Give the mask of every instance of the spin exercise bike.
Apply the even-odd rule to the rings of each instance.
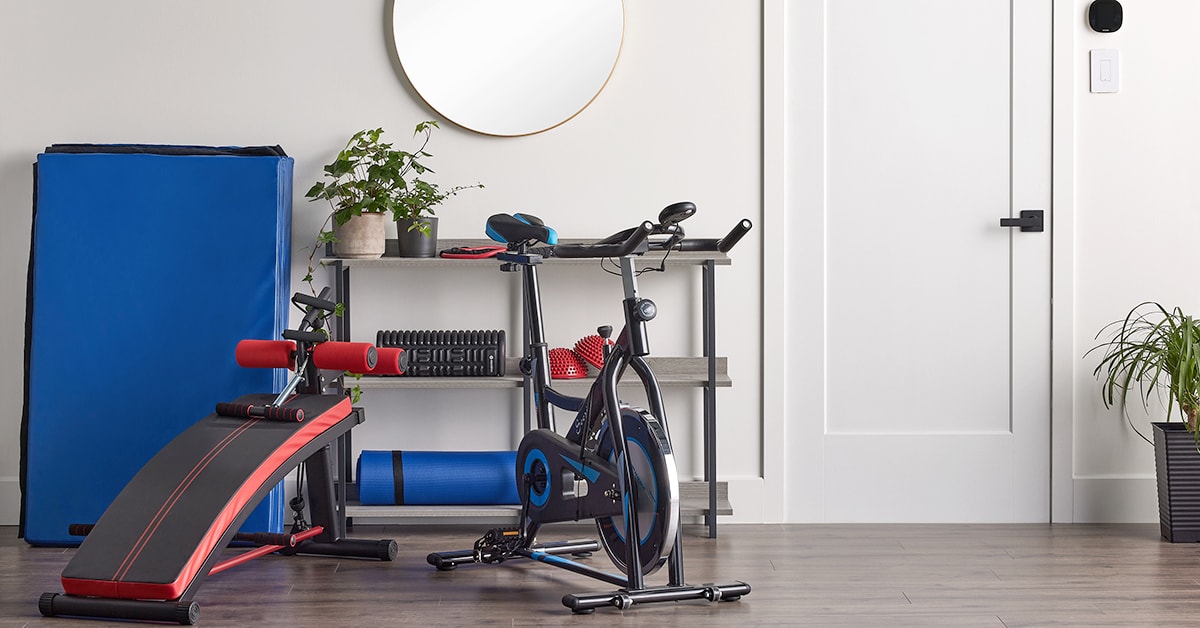
[[[200,609],[193,597],[206,576],[270,553],[327,555],[392,561],[398,553],[395,540],[346,539],[345,495],[335,493],[331,445],[364,419],[361,408],[354,408],[338,381],[328,395],[321,370],[394,374],[403,371],[406,361],[402,349],[377,349],[368,343],[331,342],[320,328],[335,308],[326,289],[317,297],[297,293],[291,301],[305,312],[298,329],[283,332],[283,340],[241,340],[236,349],[236,361],[243,367],[288,368],[296,371],[280,394],[246,394],[231,402],[217,403],[215,412],[197,422],[166,445],[132,479],[95,524],[72,524],[70,533],[86,537],[60,576],[64,593],[44,593],[38,601],[43,616],[72,616],[195,624]],[[295,522],[289,533],[238,533],[238,529],[263,497],[298,465],[297,494],[291,501]],[[255,545],[228,558],[222,555],[232,541]],[[304,519],[305,495],[311,523]],[[305,479],[308,490],[298,489]]]
[[[521,271],[528,345],[521,367],[532,389],[532,410],[537,426],[524,436],[518,448],[515,473],[522,506],[518,527],[490,529],[470,550],[430,553],[426,561],[443,572],[467,563],[500,563],[517,557],[534,560],[615,585],[618,591],[564,595],[562,603],[576,613],[588,613],[606,605],[626,610],[636,604],[684,600],[733,601],[750,592],[750,585],[740,581],[724,584],[686,585],[680,535],[679,482],[660,388],[646,358],[649,354],[647,323],[657,315],[657,305],[638,295],[636,258],[649,250],[729,251],[751,228],[750,220],[742,220],[722,239],[687,239],[680,223],[696,212],[692,202],[671,204],[660,212],[657,224],[648,221],[590,244],[557,244],[557,232],[529,214],[495,214],[487,220],[487,235],[508,248],[497,256],[506,272]],[[610,341],[612,327],[599,328],[604,347],[604,363],[585,397],[563,395],[551,387],[548,345],[545,340],[537,268],[546,257],[618,259],[624,291],[623,308],[626,323],[614,342]],[[542,524],[595,519],[599,541],[577,540],[539,544],[536,539]],[[629,367],[644,387],[649,409],[634,408],[618,399],[617,386]],[[601,546],[622,574],[608,573],[564,556],[588,556]],[[555,431],[554,407],[577,414],[565,436]],[[647,587],[644,579],[668,564],[668,585]]]

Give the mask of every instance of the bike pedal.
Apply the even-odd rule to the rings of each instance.
[[[493,528],[476,541],[473,548],[473,558],[476,563],[484,563],[489,564],[502,562],[512,555],[524,542],[519,528],[512,527],[510,528]]]

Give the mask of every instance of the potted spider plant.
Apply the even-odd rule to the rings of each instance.
[[[1156,302],[1144,302],[1133,308],[1125,317],[1106,326],[1096,337],[1107,336],[1106,340],[1089,351],[1103,354],[1093,373],[1102,382],[1101,393],[1105,407],[1118,406],[1134,431],[1149,441],[1134,425],[1127,411],[1132,399],[1137,398],[1145,411],[1150,412],[1152,398],[1165,400],[1166,420],[1152,423],[1160,517],[1160,527],[1163,537],[1172,542],[1200,542],[1200,431],[1196,427],[1200,411],[1200,322],[1177,307],[1169,309]]]
[[[338,257],[378,258],[384,254],[384,222],[387,215],[397,223],[401,256],[432,257],[436,249],[436,217],[434,207],[465,189],[483,185],[457,186],[442,189],[438,184],[421,179],[424,175],[434,173],[421,161],[433,156],[426,151],[433,129],[440,127],[436,121],[425,121],[416,125],[413,136],[424,135],[419,147],[413,152],[401,150],[382,140],[383,128],[362,130],[354,134],[332,163],[323,166],[326,180],[318,181],[305,194],[312,201],[323,199],[330,203],[331,211],[320,231],[315,248],[332,241]]]

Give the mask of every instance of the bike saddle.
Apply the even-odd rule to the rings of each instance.
[[[557,235],[554,229],[546,226],[540,218],[526,214],[519,213],[515,214],[495,214],[487,219],[486,234],[493,240],[510,245],[531,241],[537,241],[552,245],[557,244]]]

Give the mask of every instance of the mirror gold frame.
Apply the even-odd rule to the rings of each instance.
[[[604,88],[616,65],[623,41],[624,15],[622,0],[393,0],[392,31],[398,61],[413,89],[433,110],[451,122],[478,133],[499,136],[519,136],[537,133],[559,126],[584,110]]]

